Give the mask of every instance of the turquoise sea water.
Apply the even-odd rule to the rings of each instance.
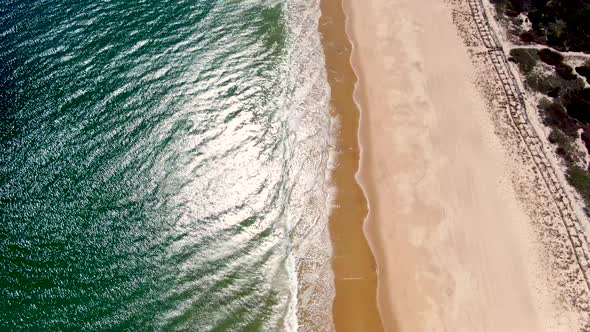
[[[105,0],[0,0],[0,330],[83,330],[90,331],[113,330],[264,331],[305,330],[303,316],[321,321],[330,313],[331,288],[327,226],[332,119],[328,111],[328,90],[317,28],[318,1],[211,0],[141,1]]]

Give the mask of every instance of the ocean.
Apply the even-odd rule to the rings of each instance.
[[[329,330],[333,288],[328,220],[333,194],[329,173],[333,165],[335,120],[330,114],[328,85],[318,27],[319,0],[187,0],[165,1],[81,0],[0,0],[0,331],[26,330],[127,331],[306,331],[310,322]]]

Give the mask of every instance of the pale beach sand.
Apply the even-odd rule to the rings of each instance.
[[[359,80],[354,94],[361,110],[360,141],[362,147],[359,180],[369,201],[369,213],[365,229],[378,266],[378,306],[387,331],[578,331],[583,323],[580,307],[575,307],[557,290],[561,264],[565,270],[571,266],[577,283],[581,273],[570,257],[561,259],[572,252],[552,253],[551,245],[561,248],[570,245],[552,213],[554,202],[537,184],[536,168],[527,166],[527,158],[512,144],[507,117],[494,115],[492,91],[485,91],[483,71],[474,67],[473,50],[465,47],[466,33],[457,28],[460,15],[470,15],[454,9],[467,1],[422,0],[345,0],[345,10],[348,16],[347,30],[353,42],[352,62]],[[552,242],[543,242],[540,235],[545,230],[536,226],[542,220],[556,228]],[[581,282],[567,291],[587,295],[585,285]]]

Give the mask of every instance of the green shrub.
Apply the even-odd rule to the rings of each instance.
[[[590,64],[587,64],[587,63],[583,65],[575,68],[576,72],[580,75],[584,77],[585,77],[586,81],[590,84]]]
[[[590,205],[590,175],[587,171],[580,167],[575,165],[573,165],[568,168],[567,175],[568,182],[574,187],[584,200],[587,206]]]
[[[554,144],[561,146],[564,146],[570,144],[573,140],[574,139],[570,137],[558,129],[551,129],[551,131],[548,137],[549,141]]]
[[[569,115],[574,118],[585,124],[590,125],[590,88],[586,88],[584,89],[570,89],[565,92],[561,98],[562,103],[565,107]]]
[[[504,16],[506,11],[506,6],[507,0],[490,0],[490,1],[494,6],[496,13],[499,16]]]
[[[519,36],[522,42],[528,43],[533,42],[536,38],[534,31],[526,31],[521,33],[520,34]]]
[[[513,62],[517,63],[520,69],[523,73],[527,74],[532,71],[532,70],[536,65],[539,59],[536,50],[532,49],[519,48],[515,48],[510,51],[510,56],[509,60]]]
[[[548,75],[536,71],[532,71],[527,74],[525,72],[525,79],[527,86],[533,90],[552,97],[562,96],[566,92],[572,90],[579,90],[584,88],[584,82],[576,76],[566,79],[553,73]]]
[[[580,157],[581,157],[579,152],[575,145],[575,138],[567,135],[559,129],[555,128],[552,128],[548,138],[549,141],[557,146],[556,152],[569,164],[579,161]]]
[[[583,126],[583,130],[581,134],[581,138],[583,142],[587,152],[590,152],[590,128],[589,126],[585,126],[584,128]]]
[[[557,89],[560,90],[561,88],[561,81],[557,75],[546,75],[538,73],[531,73],[526,76],[526,82],[529,87],[534,91],[540,92],[546,95],[549,95]]]
[[[561,87],[556,87],[554,88],[549,90],[547,93],[548,96],[554,98],[558,98],[561,90]]]
[[[556,64],[555,69],[557,74],[564,79],[569,80],[573,80],[577,78],[577,77],[573,72],[573,68],[567,64],[561,63],[557,65]]]
[[[539,103],[539,107],[544,124],[554,129],[558,129],[564,134],[568,136],[572,139],[576,139],[578,135],[579,124],[572,118],[568,114],[563,106],[559,103],[550,101],[548,99],[544,99]]]
[[[541,61],[553,66],[557,65],[563,62],[563,57],[560,53],[552,51],[552,50],[548,48],[540,49],[537,53]]]

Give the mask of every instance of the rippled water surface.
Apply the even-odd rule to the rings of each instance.
[[[317,28],[318,1],[210,0],[174,1],[0,0],[0,297],[0,330],[131,330],[268,331],[297,329],[305,317],[320,317],[330,310],[329,240],[326,229],[329,198],[327,188],[331,121],[328,110],[328,90]],[[315,312],[305,314],[298,310],[302,301]]]

